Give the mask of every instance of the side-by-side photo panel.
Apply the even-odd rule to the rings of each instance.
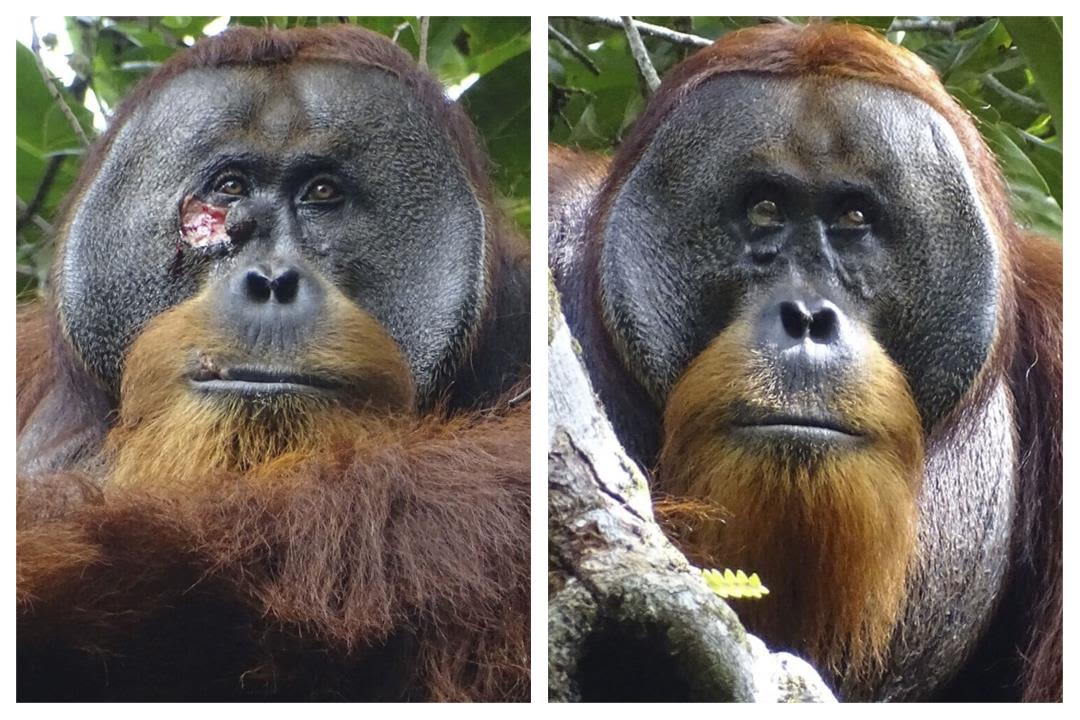
[[[549,388],[549,700],[554,701],[1057,701],[1062,700],[1062,21],[1052,17],[844,18],[557,17],[549,20]]]
[[[21,24],[17,49],[17,700],[25,701],[528,701],[530,696],[530,18],[38,17]]]

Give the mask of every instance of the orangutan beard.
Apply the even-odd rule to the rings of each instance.
[[[192,381],[193,370],[214,375],[218,366],[243,361],[251,352],[236,348],[236,341],[214,326],[202,295],[155,317],[134,343],[123,372],[119,422],[109,435],[106,445],[110,487],[196,486],[215,473],[251,474],[281,477],[281,467],[301,462],[310,452],[353,446],[373,433],[394,434],[395,424],[407,424],[415,418],[415,394],[411,371],[397,344],[374,319],[343,299],[330,297],[325,325],[312,330],[312,341],[295,361],[308,372],[341,379],[339,392],[269,393],[252,397],[238,394],[200,391]]]
[[[658,513],[669,526],[685,528],[675,539],[695,562],[758,573],[770,595],[736,608],[748,628],[771,644],[807,655],[821,668],[849,680],[874,674],[881,669],[906,596],[906,581],[916,553],[917,501],[923,470],[922,425],[904,375],[875,342],[869,341],[856,379],[826,393],[829,410],[858,433],[858,442],[802,447],[780,441],[748,441],[731,422],[737,405],[779,409],[791,406],[774,369],[762,355],[749,348],[747,326],[735,323],[695,359],[669,395],[664,418],[664,441],[658,468],[658,490],[667,500],[658,502]],[[692,512],[695,506],[719,511]]]

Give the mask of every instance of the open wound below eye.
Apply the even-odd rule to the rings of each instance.
[[[214,248],[229,243],[230,239],[225,228],[225,223],[227,208],[211,205],[190,195],[183,202],[180,209],[181,229],[181,236],[184,243],[194,248]]]

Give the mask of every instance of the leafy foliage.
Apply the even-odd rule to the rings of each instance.
[[[830,20],[863,24],[887,33],[888,39],[917,53],[937,70],[949,91],[972,113],[989,145],[997,155],[1012,192],[1014,213],[1034,231],[1060,240],[1062,233],[1062,18],[933,18],[845,17]],[[592,62],[595,72],[563,45],[549,36],[549,134],[553,143],[606,152],[617,146],[644,105],[645,91],[622,29],[592,23],[582,18],[551,19],[551,25]],[[762,20],[755,18],[713,17],[643,17],[637,20],[711,39]],[[696,49],[646,35],[642,38],[660,76]],[[783,18],[789,22],[806,23],[810,18]]]
[[[522,233],[528,233],[530,221],[530,117],[529,68],[530,22],[528,17],[462,18],[431,17],[428,24],[427,66],[462,103],[479,129],[492,161],[494,181],[504,204]],[[51,263],[51,229],[59,206],[74,181],[86,148],[46,86],[30,49],[16,43],[16,187],[19,216],[17,227],[17,291],[20,296],[36,294]],[[70,89],[53,83],[89,138],[94,138],[93,116],[85,106],[87,89],[92,90],[106,112],[113,110],[134,85],[176,52],[196,42],[219,17],[78,17],[65,20],[74,50],[68,61],[77,76]],[[420,17],[232,17],[227,24],[283,28],[345,22],[361,25],[391,38],[414,57],[419,55]]]
[[[714,569],[702,569],[702,576],[707,584],[716,594],[725,599],[759,599],[768,594],[770,590],[763,586],[756,572],[747,577],[744,571],[740,570],[734,572],[730,569],[726,569],[722,572]]]

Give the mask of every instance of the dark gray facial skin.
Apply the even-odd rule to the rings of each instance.
[[[245,264],[282,261],[319,274],[377,319],[400,345],[410,363],[420,397],[429,395],[461,356],[482,309],[484,294],[484,218],[461,163],[428,111],[403,83],[385,71],[342,64],[295,62],[283,67],[194,69],[178,77],[136,111],[117,136],[98,174],[85,192],[69,225],[57,280],[61,312],[67,332],[86,365],[115,392],[126,348],[149,319]],[[254,232],[237,233],[237,241],[206,249],[185,247],[180,234],[180,208],[191,197],[245,213],[259,220]],[[315,187],[328,183],[335,191],[327,202]]]
[[[970,388],[991,347],[996,319],[998,251],[975,193],[973,178],[952,129],[930,108],[913,96],[856,80],[797,79],[733,73],[712,79],[690,93],[664,122],[616,198],[605,228],[601,268],[604,317],[625,364],[659,404],[690,360],[744,308],[753,305],[782,283],[811,289],[872,329],[872,334],[907,375],[926,427],[932,428]],[[766,200],[780,212],[772,225],[760,210]],[[847,212],[859,210],[866,223],[854,227]]]

